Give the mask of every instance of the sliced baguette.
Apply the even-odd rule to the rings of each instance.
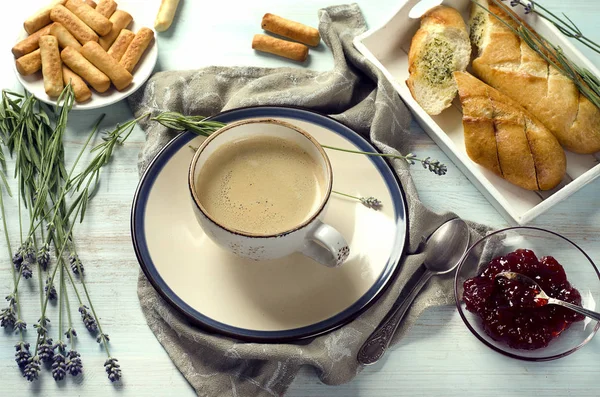
[[[458,11],[453,8],[445,6],[437,6],[422,16],[420,28],[412,38],[409,54],[409,76],[406,83],[413,97],[429,115],[437,115],[450,106],[457,93],[456,84],[451,73],[455,71],[465,71],[471,57],[471,47],[465,23]]]
[[[490,170],[512,183],[529,190],[549,190],[557,186],[562,180],[566,172],[566,156],[558,141],[539,120],[513,100],[466,72],[455,72],[454,77],[457,83],[459,95],[463,109],[463,122],[466,151],[469,157],[476,163]]]
[[[538,118],[566,149],[578,153],[594,153],[600,151],[600,110],[581,94],[573,82],[554,67],[550,65],[509,28],[506,23],[516,29],[517,25],[508,13],[517,18],[511,10],[503,10],[495,2],[486,0],[476,0],[479,4],[502,19],[502,21],[475,4],[472,5],[470,20],[470,39],[479,52],[472,63],[473,73],[482,80],[514,100]]]

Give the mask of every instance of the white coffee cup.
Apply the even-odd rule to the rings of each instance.
[[[298,252],[303,254],[328,267],[337,267],[345,261],[349,254],[349,248],[345,239],[336,229],[322,222],[331,196],[333,181],[333,172],[328,156],[318,142],[306,132],[289,123],[274,119],[248,119],[229,124],[210,135],[196,151],[189,168],[189,187],[195,214],[205,233],[219,246],[239,256],[256,260],[266,260],[280,258]],[[197,187],[197,182],[200,171],[207,160],[218,149],[224,145],[239,140],[265,136],[281,138],[299,145],[322,169],[324,177],[324,187],[319,205],[308,215],[306,220],[285,231],[270,235],[237,230],[223,225],[215,220],[202,204]]]

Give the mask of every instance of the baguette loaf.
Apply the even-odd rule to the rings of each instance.
[[[529,190],[548,190],[557,186],[564,177],[566,170],[566,156],[556,138],[531,114],[510,98],[465,72],[455,72],[454,77],[457,83],[460,100],[463,108],[463,121],[465,144],[468,156],[476,163],[514,184]]]
[[[425,13],[421,19],[421,26],[412,39],[409,54],[409,76],[406,83],[413,97],[429,115],[437,115],[450,106],[457,92],[456,84],[453,79],[452,72],[465,70],[470,60],[471,48],[466,26],[460,14],[453,8],[445,6],[437,6]]]
[[[539,119],[558,140],[564,148],[577,153],[594,153],[600,150],[600,110],[581,94],[573,82],[554,67],[550,65],[532,49],[516,34],[501,21],[473,3],[469,22],[471,42],[478,48],[478,54],[472,64],[474,74],[482,80],[513,99]],[[492,1],[484,0],[476,1],[516,29],[517,25],[505,11]]]

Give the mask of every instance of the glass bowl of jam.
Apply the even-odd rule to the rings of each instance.
[[[535,298],[537,292],[533,286],[497,275],[504,271],[520,273],[534,279],[548,296],[570,302],[595,311],[600,310],[600,273],[590,257],[578,246],[566,238],[556,233],[535,227],[514,227],[493,232],[473,244],[464,255],[457,269],[455,280],[455,297],[459,313],[469,330],[481,341],[494,350],[510,357],[532,361],[543,361],[557,359],[575,352],[591,340],[600,326],[598,322],[562,307],[548,304]]]

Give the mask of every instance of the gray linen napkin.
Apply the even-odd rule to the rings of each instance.
[[[319,11],[321,36],[333,53],[335,64],[333,71],[320,73],[298,68],[281,68],[275,69],[240,67],[210,67],[193,71],[168,71],[155,74],[144,87],[131,97],[130,105],[137,117],[146,112],[177,111],[187,115],[213,115],[223,110],[251,105],[295,105],[326,113],[370,139],[378,148],[387,153],[410,152],[410,113],[390,84],[353,46],[352,39],[367,29],[359,7],[353,4],[330,7]],[[410,234],[407,254],[403,257],[398,277],[378,302],[354,321],[328,334],[297,343],[275,344],[246,343],[206,332],[190,324],[157,294],[142,272],[139,277],[138,296],[148,324],[173,361],[200,396],[282,396],[302,365],[312,366],[323,383],[334,385],[350,381],[361,369],[355,358],[360,346],[388,312],[399,295],[402,288],[422,264],[422,254],[415,254],[422,240],[441,224],[455,215],[448,213],[439,215],[430,211],[420,202],[407,165],[403,160],[393,163],[408,197]],[[426,307],[454,303],[452,276],[431,280],[415,301],[394,338],[397,343]],[[139,172],[143,172],[156,153],[174,136],[173,132],[153,122],[143,121],[142,128],[147,132],[147,141],[140,155]],[[474,238],[485,230],[472,231]],[[431,173],[432,181],[442,178]]]

